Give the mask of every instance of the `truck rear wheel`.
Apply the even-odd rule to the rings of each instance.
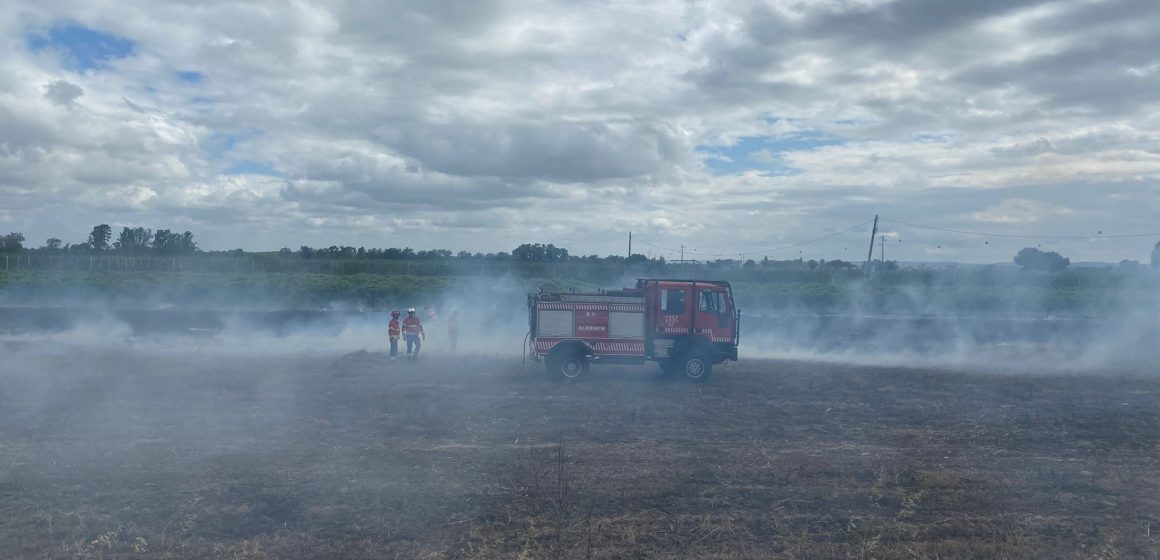
[[[547,366],[548,374],[558,379],[567,380],[574,380],[586,374],[590,368],[590,363],[581,352],[574,350],[570,350],[561,352],[552,356],[547,362]]]

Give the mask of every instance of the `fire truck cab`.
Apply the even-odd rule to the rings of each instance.
[[[542,288],[528,295],[530,339],[529,357],[545,364],[549,375],[570,379],[582,377],[593,363],[631,363],[657,362],[665,373],[704,382],[709,376],[714,365],[738,358],[740,313],[735,306],[730,283],[720,281],[656,279],[638,279],[635,288],[584,293]]]

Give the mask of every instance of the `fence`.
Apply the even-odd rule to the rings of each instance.
[[[0,267],[6,271],[31,269],[88,272],[163,273],[235,273],[350,274],[473,277],[512,276],[522,278],[564,279],[610,286],[638,277],[673,277],[768,283],[832,284],[861,279],[864,275],[860,270],[795,267],[746,267],[652,262],[642,265],[628,265],[624,263],[575,261],[555,263],[496,260],[457,259],[435,260],[306,259],[295,256],[267,255],[224,256],[200,254],[178,257],[115,255],[25,254],[0,256]],[[964,267],[938,270],[902,269],[875,272],[873,278],[880,284],[924,284],[998,286],[1035,281],[1049,283],[1055,287],[1113,286],[1127,278],[1147,276],[1156,281],[1157,271],[1143,267],[1138,271],[1103,268],[1078,268],[1056,273],[1033,273],[1012,267]]]
[[[729,280],[762,280],[762,272],[731,267],[712,267],[694,264],[667,264],[656,262],[629,265],[625,263],[576,261],[552,263],[509,260],[456,259],[438,260],[306,259],[295,256],[265,255],[228,256],[198,255],[176,257],[117,255],[18,254],[3,256],[1,266],[8,271],[24,269],[88,272],[103,272],[234,273],[267,273],[358,274],[426,276],[467,276],[488,277],[509,275],[524,278],[556,278],[609,285],[641,277],[693,277]],[[797,281],[831,281],[832,273],[804,270],[790,271]]]
[[[90,272],[287,273],[403,275],[420,276],[491,276],[514,275],[524,277],[563,278],[598,281],[618,280],[626,275],[655,273],[660,267],[631,267],[616,263],[591,263],[577,262],[553,263],[471,260],[419,261],[347,259],[310,259],[276,256],[249,256],[229,257],[199,255],[179,257],[98,255],[54,255],[20,254],[2,256],[2,266],[5,271],[26,269]]]

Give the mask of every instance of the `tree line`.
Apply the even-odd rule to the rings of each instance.
[[[601,257],[594,255],[583,257],[571,255],[567,249],[550,244],[524,243],[509,252],[491,252],[487,253],[463,251],[455,252],[446,249],[416,250],[409,247],[401,248],[373,248],[346,246],[335,246],[314,248],[309,246],[301,246],[297,252],[285,247],[278,252],[282,255],[288,257],[296,255],[302,258],[388,260],[426,260],[505,261],[555,263],[584,261],[592,262],[663,263],[663,258],[653,259],[637,254],[627,257],[612,255]]]
[[[302,245],[297,252],[285,247],[278,252],[280,256],[292,258],[344,260],[349,259],[439,261],[443,260],[535,262],[540,263],[602,263],[632,265],[665,264],[664,257],[651,258],[638,254],[623,256],[572,255],[566,248],[540,243],[524,243],[509,252],[455,252],[446,249],[416,250],[409,248],[373,248],[346,246],[313,247]],[[18,253],[28,250],[47,253],[149,255],[180,256],[201,252],[190,231],[178,232],[167,229],[152,230],[144,227],[124,227],[114,241],[112,228],[106,223],[93,227],[86,241],[67,244],[55,237],[47,239],[43,246],[33,249],[25,246],[26,237],[21,233],[15,232],[0,236],[0,253]],[[699,263],[708,267],[738,267],[746,269],[787,268],[845,272],[859,268],[858,264],[840,260],[772,260],[766,257],[760,261],[748,260],[720,259]],[[1028,247],[1019,251],[1013,258],[1014,263],[1025,269],[1056,272],[1064,270],[1070,265],[1070,260],[1059,253]],[[1151,254],[1151,267],[1160,268],[1160,242],[1156,242]],[[875,265],[889,270],[898,268],[895,261]],[[231,251],[211,252],[246,255],[242,248]]]
[[[191,231],[178,232],[167,229],[154,230],[142,227],[124,227],[115,240],[113,238],[113,229],[106,223],[94,227],[85,241],[76,243],[64,243],[61,239],[54,237],[48,238],[43,246],[33,249],[24,246],[26,239],[22,233],[14,232],[0,237],[0,253],[18,253],[28,250],[46,253],[90,254],[115,253],[125,255],[162,255],[171,256],[192,254],[199,251]]]

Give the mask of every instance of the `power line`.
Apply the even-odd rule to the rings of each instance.
[[[677,252],[679,250],[658,245],[642,240],[637,235],[636,242],[658,249],[666,251],[673,253]]]
[[[788,245],[758,250],[747,251],[740,253],[732,253],[710,254],[705,256],[723,256],[764,254],[799,247],[828,239],[850,232],[870,224],[874,220],[868,220],[846,229],[820,237]]]
[[[1026,235],[989,233],[968,231],[932,226],[923,225],[883,217],[881,220],[918,228],[959,234],[1001,238],[1036,239],[1088,239],[1111,238],[1129,238],[1160,237],[1160,233],[1126,234],[1111,234],[1105,235],[1101,233],[1096,235]]]
[[[868,220],[846,229],[820,237],[788,245],[756,250],[751,250],[740,252],[716,253],[703,253],[697,252],[694,256],[707,257],[712,257],[739,256],[765,254],[798,247],[829,239],[855,230],[870,224],[874,220]],[[672,252],[676,252],[676,250],[657,245],[641,240],[637,236],[637,242],[657,248]]]
[[[971,231],[919,224],[882,217],[882,221],[923,229],[966,235],[970,235],[994,238],[1027,239],[1069,239],[1138,238],[1160,238],[1160,233],[1116,234],[1103,234],[1102,231],[1095,235],[1033,235],[1005,234]],[[800,247],[825,240],[845,234],[863,227],[876,220],[868,220],[848,228],[819,237],[787,245],[755,250],[748,250],[741,252],[705,253],[694,250],[694,257],[725,257],[755,255],[765,254]],[[674,254],[683,251],[689,247],[679,249],[667,247],[641,240],[637,237],[636,242]]]

